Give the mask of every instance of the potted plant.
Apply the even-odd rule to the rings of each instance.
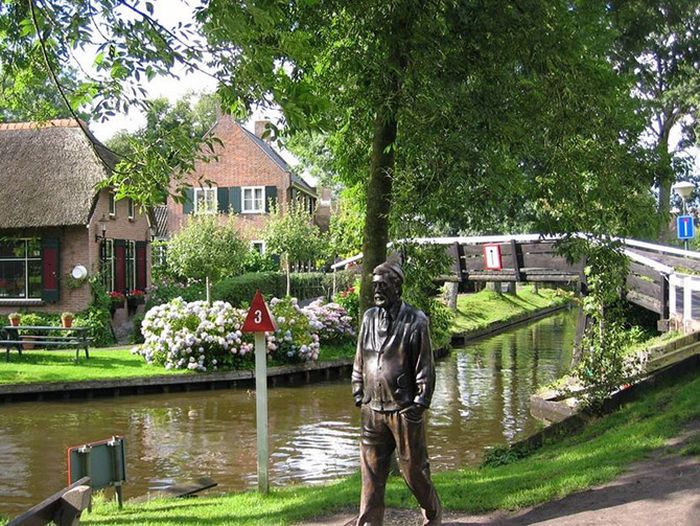
[[[19,326],[20,322],[21,315],[17,312],[13,312],[8,315],[8,319],[10,323],[11,326]]]
[[[71,328],[73,323],[74,315],[72,312],[64,312],[61,314],[61,318],[62,326],[65,328]]]
[[[22,347],[25,349],[34,349],[34,339],[35,334],[33,330],[29,329],[25,329],[20,331],[21,338],[23,341]],[[22,321],[25,326],[38,326],[42,325],[43,319],[40,315],[31,313],[26,314],[22,315]]]
[[[128,307],[130,311],[135,311],[138,305],[145,303],[145,291],[138,289],[134,289],[127,292],[126,298]]]
[[[110,312],[113,316],[116,310],[124,307],[125,300],[125,296],[122,292],[116,291],[112,291],[108,293],[111,301],[110,308]]]

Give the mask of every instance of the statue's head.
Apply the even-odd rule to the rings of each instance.
[[[403,272],[400,266],[394,263],[384,262],[373,269],[373,286],[374,302],[376,306],[384,308],[389,308],[400,300],[402,292],[402,287],[404,280]]]

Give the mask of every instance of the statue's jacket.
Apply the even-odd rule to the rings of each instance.
[[[429,321],[424,313],[401,301],[398,314],[385,334],[380,328],[380,307],[372,307],[365,312],[359,335],[352,377],[353,396],[357,405],[369,404],[370,409],[382,412],[398,411],[414,404],[429,407],[435,384],[435,371],[429,331]]]

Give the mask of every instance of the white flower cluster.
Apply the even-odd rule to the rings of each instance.
[[[180,297],[169,302],[153,308],[147,312],[140,327],[145,341],[132,352],[142,355],[148,363],[161,365],[168,369],[187,369],[201,371],[238,368],[242,366],[244,361],[251,361],[254,354],[253,334],[243,335],[241,330],[247,311],[233,308],[229,303],[218,301],[208,305],[205,301],[186,302]],[[301,362],[317,360],[319,356],[321,338],[317,332],[322,331],[327,335],[333,326],[343,335],[352,334],[352,329],[335,307],[343,308],[333,304],[332,309],[320,309],[324,314],[317,316],[317,308],[301,309],[294,298],[277,299],[273,298],[270,302],[272,314],[278,324],[275,333],[265,333],[268,357],[283,362]]]
[[[163,365],[166,369],[175,368],[185,368],[201,371],[216,370],[221,367],[232,365],[235,357],[240,358],[253,351],[254,347],[249,338],[245,341],[240,329],[244,320],[242,311],[233,308],[229,303],[218,301],[211,304],[201,301],[188,303],[178,297],[170,302],[150,309],[145,315],[141,328],[145,343],[136,348],[136,352],[144,357],[147,362]]]

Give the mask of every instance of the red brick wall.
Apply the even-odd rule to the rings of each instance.
[[[87,267],[89,276],[99,271],[99,245],[94,236],[99,231],[98,222],[101,217],[108,218],[108,191],[104,190],[100,193],[90,224],[65,227],[56,227],[21,231],[5,232],[1,235],[24,237],[55,237],[59,239],[60,246],[59,267],[59,301],[55,303],[39,304],[32,302],[3,302],[0,298],[0,315],[15,311],[61,312],[66,311],[77,312],[86,309],[91,300],[90,285],[86,282],[77,288],[67,287],[68,277],[76,264]],[[147,241],[149,237],[148,219],[136,208],[134,221],[129,220],[127,216],[127,200],[117,202],[115,217],[106,220],[106,237],[116,239],[125,239],[137,241]],[[147,244],[147,283],[150,283],[150,244]]]
[[[207,179],[218,187],[247,186],[277,186],[278,202],[285,202],[289,183],[289,175],[277,165],[231,117],[225,115],[218,122],[212,133],[221,140],[224,146],[217,146],[218,160],[207,163],[200,162],[196,164],[195,172],[187,178],[187,184],[196,187],[200,185],[205,186]],[[238,214],[235,220],[243,237],[247,239],[259,239],[269,214]],[[171,235],[178,231],[184,223],[183,205],[169,198],[168,203],[168,229]]]

